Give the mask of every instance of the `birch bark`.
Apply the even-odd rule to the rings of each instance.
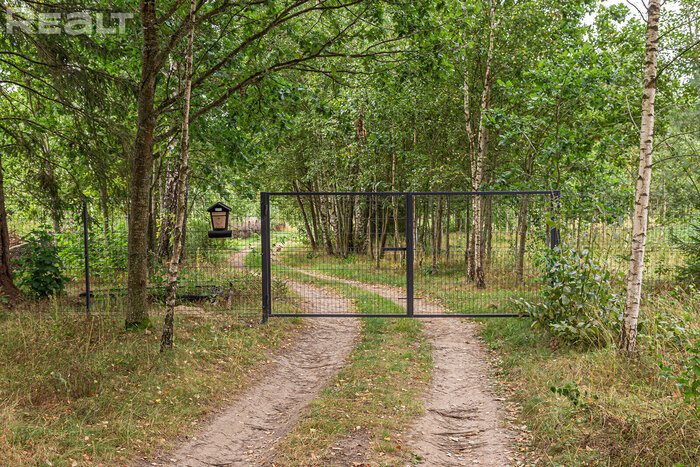
[[[492,2],[489,14],[489,33],[487,57],[481,103],[481,112],[479,121],[478,142],[475,155],[471,159],[472,190],[477,191],[482,187],[488,144],[488,130],[486,126],[486,113],[490,106],[491,92],[491,78],[494,50],[494,38],[496,25],[495,20],[495,6]],[[481,198],[477,196],[472,196],[472,244],[470,249],[473,259],[470,265],[470,275],[480,289],[485,286],[484,260],[481,247],[482,238],[482,219]],[[465,95],[465,105],[469,104]]]
[[[638,317],[640,308],[648,218],[649,199],[652,171],[652,159],[654,128],[654,118],[658,54],[660,7],[660,0],[650,0],[648,8],[644,80],[642,100],[642,114],[640,130],[640,150],[638,176],[636,184],[635,205],[633,220],[631,249],[627,279],[627,287],[625,305],[619,341],[619,351],[629,355],[636,353],[636,344]]]
[[[173,348],[174,317],[179,271],[179,265],[183,246],[181,239],[185,222],[187,207],[186,200],[189,147],[189,122],[192,80],[193,58],[194,24],[194,13],[196,9],[196,0],[192,0],[189,15],[190,29],[188,37],[185,78],[185,86],[183,96],[181,151],[179,174],[177,181],[177,206],[175,224],[173,230],[173,239],[172,250],[169,263],[166,302],[166,311],[161,339],[161,352]]]

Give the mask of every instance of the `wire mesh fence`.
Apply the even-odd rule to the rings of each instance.
[[[24,298],[15,309],[44,312],[107,313],[123,313],[126,308],[128,264],[128,231],[125,223],[107,227],[95,222],[88,222],[87,241],[85,241],[85,224],[79,220],[69,224],[59,233],[47,233],[48,237],[37,238],[31,235],[12,249],[11,259],[15,279],[24,293]],[[214,312],[231,314],[243,319],[260,319],[260,274],[256,267],[255,256],[259,257],[260,220],[252,217],[231,218],[232,238],[209,238],[208,230],[199,224],[187,228],[184,238],[185,245],[180,270],[177,294],[178,313],[193,314]],[[168,264],[171,245],[167,242],[159,244],[155,234],[149,251],[148,294],[151,311],[158,312],[164,310]],[[51,292],[32,286],[32,271],[37,268],[32,259],[44,255],[49,244],[56,250],[54,279],[62,285]],[[35,271],[36,275],[47,275],[46,264],[43,271]]]
[[[552,245],[553,236],[557,232],[558,194],[554,192],[502,193],[477,194],[447,193],[272,193],[270,203],[278,207],[278,214],[296,226],[297,236],[272,252],[270,274],[273,285],[294,282],[327,287],[342,284],[346,296],[372,303],[370,315],[403,314],[417,316],[483,315],[488,316],[518,315],[512,306],[512,299],[535,293],[541,270],[536,263]],[[307,314],[327,316],[343,315],[333,308],[334,298],[317,298],[312,288],[297,288],[303,299],[314,304]],[[276,285],[270,292],[270,316],[288,316],[277,309],[282,303],[282,285]]]
[[[576,194],[564,193],[562,197],[562,241],[564,246],[579,251],[588,250],[598,260],[602,262],[616,275],[624,276],[628,271],[632,229],[632,218],[634,211],[634,198],[632,194],[622,193],[593,194],[587,193]],[[700,282],[700,278],[683,273],[690,263],[693,251],[700,251],[700,206],[687,199],[678,199],[652,193],[650,201],[644,265],[644,290],[650,292],[679,287],[684,288]]]
[[[544,258],[552,245],[554,230],[560,236],[562,248],[589,252],[621,278],[626,273],[630,247],[633,200],[629,195],[563,194],[559,200],[552,192],[506,193],[495,194],[423,193],[409,193],[284,193],[269,195],[269,312],[273,315],[352,314],[356,307],[337,304],[339,295],[354,303],[361,299],[365,314],[406,314],[411,306],[415,315],[471,314],[497,316],[516,313],[513,304],[515,298],[534,297],[542,280]],[[88,221],[87,252],[90,274],[86,274],[84,225],[80,206],[61,231],[48,237],[30,236],[13,243],[10,253],[14,275],[26,297],[17,309],[50,312],[85,312],[89,302],[91,313],[125,312],[126,298],[128,233],[125,222],[107,225],[96,218]],[[257,213],[247,216],[243,213],[230,219],[232,238],[209,238],[207,225],[201,219],[187,226],[177,301],[183,313],[221,312],[252,320],[260,319],[265,288],[261,277],[263,266],[263,224]],[[698,284],[700,278],[684,273],[700,236],[700,211],[690,202],[674,202],[652,197],[645,260],[645,291],[650,292]],[[160,241],[160,231],[152,232],[148,288],[151,307],[158,311],[164,307],[168,244]],[[44,255],[48,247],[55,248],[62,288],[41,291],[32,286],[32,268],[47,268],[27,260]],[[319,288],[329,293],[317,294]]]

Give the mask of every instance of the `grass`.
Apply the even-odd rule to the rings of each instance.
[[[427,269],[415,269],[415,292],[417,297],[429,297],[443,304],[447,308],[458,313],[517,313],[512,304],[512,299],[523,297],[533,297],[536,293],[537,288],[532,277],[526,277],[522,283],[514,277],[504,277],[500,271],[492,271],[492,277],[498,275],[498,281],[487,281],[486,288],[478,288],[466,280],[463,265],[456,261],[447,265],[442,263],[435,273]],[[286,265],[344,279],[348,279],[370,284],[380,284],[404,288],[406,284],[406,273],[404,265],[394,262],[388,253],[378,269],[373,261],[364,255],[352,255],[347,258],[308,251],[297,244],[284,251],[281,260],[273,264],[273,278],[276,273],[275,265]]]
[[[486,319],[480,329],[485,341],[494,350],[500,378],[511,399],[521,406],[518,425],[527,425],[531,439],[521,445],[532,465],[668,465],[689,466],[700,465],[700,406],[685,402],[671,375],[678,374],[689,357],[688,346],[700,343],[700,296],[696,293],[689,295],[679,291],[659,291],[647,295],[640,320],[639,344],[642,349],[638,358],[633,360],[620,356],[613,347],[603,348],[568,346],[548,334],[532,329],[530,319]],[[366,258],[344,259],[310,255],[297,255],[284,259],[290,264],[337,277],[401,286],[401,271],[393,273],[388,269],[374,271]],[[464,292],[457,284],[453,291],[446,287],[430,287],[432,277],[417,281],[417,290],[438,298],[454,312],[470,308],[459,299]],[[502,298],[504,292],[487,287],[482,293]]]
[[[211,312],[194,317],[176,316],[174,351],[159,354],[159,335],[149,331],[125,332],[121,314],[103,314],[90,318],[70,313],[40,314],[5,312],[0,315],[0,362],[0,417],[0,466],[47,465],[60,466],[83,465],[125,465],[136,456],[147,455],[168,446],[170,440],[180,434],[193,431],[209,410],[227,402],[231,395],[245,387],[253,376],[253,370],[265,361],[265,352],[276,347],[292,332],[301,326],[298,320],[278,320],[266,326],[258,326],[252,321],[244,321],[222,312]],[[162,316],[152,313],[156,329],[162,328]]]
[[[620,356],[614,348],[581,348],[564,346],[546,334],[532,331],[529,320],[488,320],[482,329],[482,335],[499,356],[501,379],[522,408],[519,422],[527,424],[532,431],[533,445],[529,457],[531,462],[540,465],[665,465],[692,466],[700,464],[700,419],[696,406],[684,402],[673,379],[667,377],[660,366],[671,367],[676,372],[688,357],[686,346],[700,335],[698,320],[700,309],[697,302],[687,298],[664,296],[657,297],[643,308],[639,339],[642,350],[637,360]]]
[[[432,369],[431,348],[421,331],[421,324],[417,320],[382,318],[363,319],[359,343],[349,356],[349,365],[340,371],[312,404],[308,413],[303,417],[278,448],[279,458],[283,465],[298,466],[329,465],[333,457],[333,445],[349,439],[368,443],[368,457],[383,465],[404,465],[411,460],[411,454],[402,449],[401,441],[396,439],[396,433],[423,410],[419,396],[428,384]],[[355,299],[355,307],[359,313],[373,313],[379,300],[383,300],[382,309],[403,315],[404,310],[392,302],[360,288],[336,282],[317,279],[295,271],[280,272],[297,281],[333,289]]]

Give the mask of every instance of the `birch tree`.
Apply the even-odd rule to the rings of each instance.
[[[192,82],[193,58],[193,47],[195,28],[195,15],[197,0],[191,0],[189,19],[190,28],[186,50],[185,83],[183,94],[182,125],[181,132],[181,152],[179,172],[176,191],[177,203],[175,223],[173,230],[173,244],[169,263],[166,302],[166,311],[161,339],[160,351],[173,348],[174,313],[179,272],[179,266],[183,246],[182,237],[187,208],[186,201],[187,181],[189,150],[189,123]]]
[[[626,297],[619,342],[619,351],[629,355],[636,353],[636,343],[638,319],[640,307],[648,220],[649,199],[652,171],[652,162],[657,74],[660,8],[660,0],[649,0],[646,36],[644,82],[643,86],[638,177],[636,183],[635,206],[633,218],[631,250],[628,269]]]
[[[495,2],[489,2],[489,30],[487,56],[481,100],[478,132],[476,148],[474,148],[468,96],[469,90],[466,71],[464,86],[465,98],[464,105],[467,124],[467,133],[472,151],[471,164],[471,175],[472,189],[477,192],[483,183],[488,145],[488,130],[486,126],[486,114],[490,106],[491,96],[491,79],[494,51],[494,38],[496,26],[495,15]],[[478,287],[485,287],[484,260],[481,247],[482,219],[481,198],[477,196],[472,196],[472,234],[470,252],[472,259],[469,266],[469,275],[475,282]]]

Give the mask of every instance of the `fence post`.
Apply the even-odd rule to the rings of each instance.
[[[262,323],[266,323],[271,313],[271,278],[270,225],[269,194],[265,192],[261,192],[260,199],[261,231],[261,249],[262,305]]]
[[[413,316],[414,312],[414,249],[413,226],[414,221],[413,216],[413,205],[414,198],[412,193],[407,193],[405,202],[406,210],[406,295],[406,304],[407,316]]]
[[[83,230],[84,252],[85,282],[86,304],[86,316],[89,317],[90,315],[91,298],[90,281],[89,252],[88,216],[87,205],[87,201],[84,201],[82,210]]]
[[[561,194],[560,190],[554,190],[551,194],[551,199],[550,201],[552,208],[553,215],[554,214],[551,218],[557,222],[551,227],[550,232],[550,248],[553,249],[560,245],[561,241],[560,236],[560,232],[558,227],[560,220],[560,210],[561,204],[560,202]]]

